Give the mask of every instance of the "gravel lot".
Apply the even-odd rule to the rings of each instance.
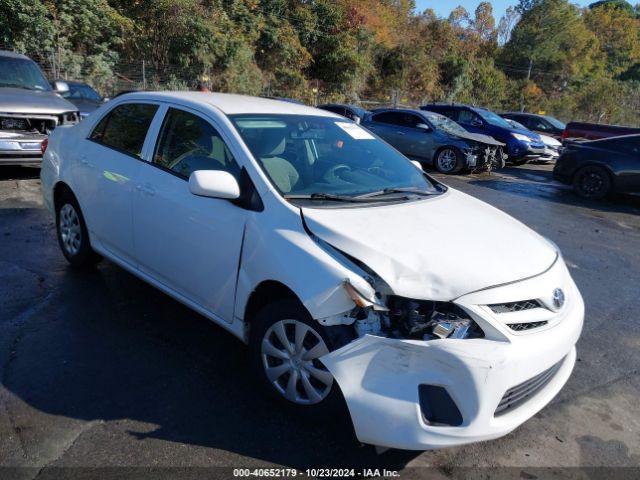
[[[458,467],[518,467],[509,471],[522,478],[535,478],[532,467],[603,467],[640,465],[640,200],[627,198],[600,203],[585,202],[552,181],[549,166],[528,166],[485,176],[445,177],[442,181],[501,208],[558,244],[586,301],[587,315],[574,374],[560,395],[538,415],[511,434],[497,441],[432,452],[389,452],[378,456],[369,448],[358,445],[344,419],[323,423],[298,421],[262,399],[252,381],[243,345],[229,334],[106,260],[94,273],[71,272],[58,249],[52,221],[41,207],[37,170],[3,167],[0,174],[0,466],[28,466],[32,469],[3,470],[29,479],[43,473],[75,471],[52,468],[121,466],[144,467],[327,467],[384,468],[404,471],[403,477],[420,477],[428,473],[441,477],[466,476]],[[468,238],[469,249],[481,240]]]

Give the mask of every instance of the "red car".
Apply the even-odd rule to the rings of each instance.
[[[566,126],[562,136],[563,139],[580,139],[595,140],[617,136],[625,135],[638,134],[640,133],[640,128],[627,127],[614,125],[598,124],[578,122],[569,122]]]

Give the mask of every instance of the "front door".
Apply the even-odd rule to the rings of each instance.
[[[228,200],[200,197],[190,193],[188,183],[189,175],[196,170],[224,170],[239,178],[239,168],[221,136],[209,121],[197,112],[180,108],[168,108],[162,125],[151,161],[141,166],[139,188],[134,197],[134,239],[139,267],[142,271],[176,292],[227,322],[232,322],[236,278],[247,211]]]

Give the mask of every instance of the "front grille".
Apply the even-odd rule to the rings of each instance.
[[[524,331],[533,329],[541,327],[548,324],[548,321],[537,321],[539,322],[516,323],[512,324],[508,324],[508,327],[515,331]]]
[[[548,384],[560,368],[564,360],[564,358],[553,366],[532,378],[524,382],[509,389],[504,395],[495,411],[494,416],[503,415],[523,404],[530,397],[534,395]]]
[[[533,299],[531,300],[526,300],[514,302],[495,304],[488,305],[491,310],[495,313],[507,313],[516,312],[538,308],[542,308],[542,304],[537,300]]]
[[[32,116],[14,115],[0,116],[0,130],[46,134],[52,131],[60,121],[55,115],[41,115],[35,114]]]

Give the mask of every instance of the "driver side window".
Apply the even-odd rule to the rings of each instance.
[[[192,172],[198,170],[219,170],[229,172],[237,178],[240,170],[231,153],[218,133],[208,121],[196,115],[178,109],[170,108],[167,113],[163,123],[153,159],[153,163],[182,177],[188,179]]]

